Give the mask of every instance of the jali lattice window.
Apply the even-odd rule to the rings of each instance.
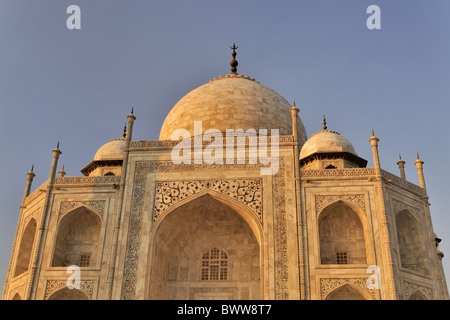
[[[79,268],[80,267],[89,267],[90,263],[90,255],[81,255],[80,260]]]
[[[348,257],[347,252],[337,252],[336,255],[336,260],[337,264],[348,264]]]
[[[223,250],[217,248],[213,248],[205,253],[202,257],[201,266],[201,280],[209,280],[213,281],[220,280],[227,280],[228,276],[228,260],[227,253]]]

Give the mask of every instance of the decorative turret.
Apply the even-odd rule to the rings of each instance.
[[[423,166],[424,162],[419,158],[419,153],[417,153],[417,160],[413,163],[416,165],[418,173],[419,182],[420,186],[424,189],[426,189],[425,181],[423,171]]]
[[[405,162],[406,161],[402,160],[400,153],[399,155],[399,162],[398,160],[397,164],[399,167],[400,171],[400,175],[402,179],[406,180],[405,169]]]
[[[23,199],[25,199],[30,193],[32,182],[35,176],[34,171],[33,173],[34,165],[32,165],[30,172],[27,173],[27,181],[25,190]]]

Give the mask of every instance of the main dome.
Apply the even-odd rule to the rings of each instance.
[[[271,134],[271,129],[279,129],[279,135],[292,135],[292,117],[290,111],[292,106],[280,95],[273,90],[248,77],[231,73],[226,76],[222,76],[186,94],[171,110],[163,123],[160,133],[159,140],[171,140],[173,131],[177,129],[185,129],[189,131],[190,135],[194,136],[194,121],[202,121],[202,133],[209,129],[219,129],[224,135],[227,129],[241,129],[245,131],[249,129],[255,129],[257,133],[261,129],[267,129],[267,135]],[[297,117],[298,138],[300,145],[306,141],[306,132],[301,119]]]

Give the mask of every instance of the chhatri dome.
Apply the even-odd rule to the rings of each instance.
[[[126,145],[126,141],[124,137],[119,139],[114,139],[107,143],[102,146],[96,153],[94,157],[94,161],[109,160],[122,160]]]
[[[219,129],[224,135],[227,129],[242,129],[246,131],[250,129],[255,129],[257,134],[260,129],[267,129],[267,135],[271,135],[271,129],[279,129],[279,135],[292,135],[292,117],[290,111],[292,107],[290,103],[275,91],[246,76],[237,74],[236,48],[233,44],[233,59],[230,63],[231,67],[231,73],[225,76],[221,76],[195,89],[187,94],[174,106],[165,119],[160,132],[159,140],[171,140],[173,131],[177,129],[185,129],[189,131],[190,135],[194,137],[194,121],[202,121],[202,133],[209,129]],[[306,140],[306,132],[302,120],[298,117],[297,124],[299,141],[302,145]]]
[[[326,120],[324,115],[323,124],[323,130],[312,135],[304,144],[301,149],[299,157],[301,165],[305,168],[316,169],[326,169],[350,167],[366,167],[367,161],[359,157],[351,143],[344,137],[335,131],[327,130]]]

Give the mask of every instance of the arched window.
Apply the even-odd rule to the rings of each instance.
[[[401,266],[408,269],[426,274],[429,274],[426,251],[426,248],[424,235],[417,220],[408,210],[403,210],[396,215],[396,223]]]
[[[107,173],[103,175],[105,176],[115,176],[115,174],[111,172],[107,172]]]
[[[321,264],[339,264],[343,265],[350,264],[366,264],[366,251],[363,226],[357,213],[348,205],[340,200],[324,209],[320,214],[319,219],[319,232],[320,252]]]
[[[223,250],[218,248],[214,248],[203,254],[201,264],[201,280],[208,280],[212,281],[223,280],[228,280],[228,257],[227,253]]]
[[[32,252],[36,230],[36,223],[35,219],[31,219],[26,228],[22,236],[20,246],[16,263],[15,272],[14,276],[17,276],[27,271],[28,270]]]

